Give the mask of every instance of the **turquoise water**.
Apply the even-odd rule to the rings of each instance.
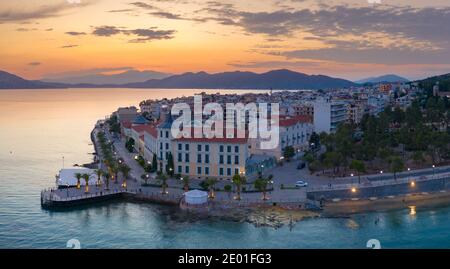
[[[68,240],[74,238],[79,239],[82,248],[365,248],[368,239],[379,239],[383,248],[450,248],[450,207],[427,209],[417,208],[414,216],[409,210],[355,215],[350,218],[316,218],[298,222],[292,227],[286,226],[278,229],[255,227],[251,224],[196,218],[171,207],[136,203],[115,202],[64,211],[53,212],[40,209],[39,190],[53,185],[55,172],[62,166],[62,155],[66,166],[91,162],[93,149],[89,139],[89,133],[96,120],[103,117],[118,106],[135,105],[142,99],[168,97],[193,94],[191,90],[170,90],[84,89],[80,90],[34,90],[0,91],[0,248],[65,248]]]

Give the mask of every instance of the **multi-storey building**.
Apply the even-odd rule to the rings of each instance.
[[[315,132],[318,133],[324,132],[329,133],[335,132],[339,124],[344,123],[347,119],[347,104],[342,101],[335,101],[328,98],[318,98],[314,103],[314,124]]]

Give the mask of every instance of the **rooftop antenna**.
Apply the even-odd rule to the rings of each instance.
[[[64,170],[64,156],[62,156],[62,167]]]

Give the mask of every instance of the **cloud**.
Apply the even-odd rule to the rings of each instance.
[[[92,34],[98,36],[102,36],[106,37],[118,34],[122,32],[122,30],[114,26],[99,26],[101,27],[96,27]]]
[[[185,18],[183,18],[179,15],[168,12],[152,12],[148,14],[161,18],[172,19],[178,20],[182,20]]]
[[[148,4],[144,2],[134,2],[130,3],[130,5],[145,9],[151,10],[158,9],[158,8],[152,5]]]
[[[86,35],[86,33],[84,32],[68,31],[70,32],[66,32],[65,34],[75,36]]]
[[[114,67],[112,68],[97,68],[81,70],[57,73],[45,74],[44,77],[50,79],[54,79],[68,77],[74,77],[81,76],[94,75],[101,74],[107,72],[121,71],[125,71],[134,70],[134,68],[132,67]]]
[[[150,41],[154,40],[169,39],[175,38],[174,37],[175,30],[158,30],[154,27],[149,28],[145,29],[146,28],[133,29],[129,30],[122,27],[110,26],[101,26],[95,28],[92,34],[98,36],[107,37],[119,34],[122,34],[132,36],[136,36],[137,38],[130,40],[130,42],[137,43]]]
[[[110,10],[106,12],[113,13],[120,13],[131,12],[135,11],[132,9],[121,9],[117,10]]]
[[[72,4],[68,4],[67,2],[61,1],[56,4],[48,4],[26,9],[19,5],[15,8],[11,9],[0,9],[0,23],[5,22],[13,23],[16,22],[22,22],[27,20],[31,20],[47,18],[53,17],[60,16],[66,11],[82,7],[89,5],[95,1],[84,1],[81,3],[76,5]]]
[[[39,66],[43,63],[39,62],[31,62],[27,64],[30,66],[36,67],[34,66]]]
[[[66,45],[59,47],[63,49],[70,48],[78,47],[80,45],[71,44],[70,45]]]
[[[240,68],[269,68],[267,69],[276,68],[299,68],[312,67],[319,66],[320,62],[298,61],[260,61],[242,62],[238,61],[240,62],[234,62],[228,63],[228,65],[233,67]]]

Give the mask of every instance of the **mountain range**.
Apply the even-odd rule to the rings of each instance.
[[[0,73],[0,88],[6,89],[27,88],[33,89],[34,88],[105,88],[109,87],[122,88],[185,88],[208,89],[317,89],[344,88],[358,85],[348,80],[321,75],[309,75],[284,69],[258,74],[251,72],[240,72],[240,71],[211,74],[204,72],[194,73],[190,72],[179,75],[173,75],[165,78],[157,79],[152,79],[142,82],[124,83],[118,84],[110,83],[101,85],[90,83],[70,83],[50,82],[26,80],[15,75],[2,71]]]
[[[394,74],[393,74],[382,75],[384,76],[373,77],[367,78],[356,81],[355,82],[359,84],[364,84],[368,83],[372,84],[381,83],[386,83],[405,82],[409,82],[409,80],[407,79]]]
[[[82,75],[56,75],[45,77],[40,81],[47,82],[55,83],[76,84],[92,84],[96,85],[111,84],[122,84],[140,82],[144,82],[151,79],[162,79],[170,76],[173,74],[170,74],[152,71],[142,71],[131,69],[115,74],[110,74],[110,75],[98,73]]]

